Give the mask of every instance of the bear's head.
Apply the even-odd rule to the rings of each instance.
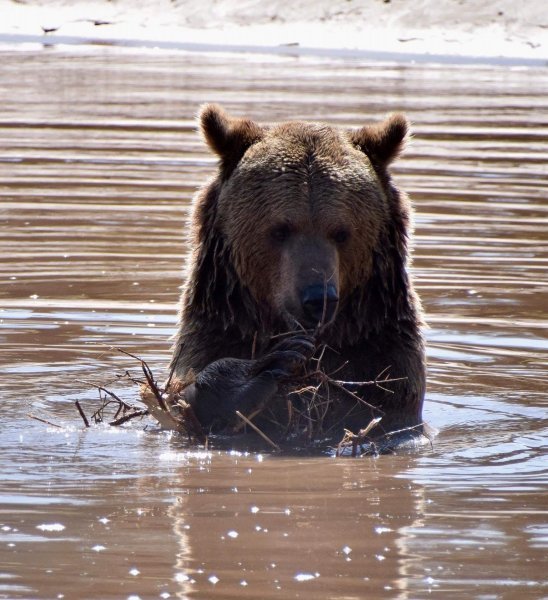
[[[291,122],[265,128],[249,120],[231,118],[217,105],[206,105],[200,113],[200,125],[206,141],[220,159],[218,176],[197,197],[194,212],[191,271],[185,294],[187,306],[201,311],[206,318],[219,320],[225,330],[233,326],[245,335],[255,331],[292,330],[299,326],[311,328],[319,323],[349,339],[396,311],[397,318],[407,302],[406,241],[408,210],[406,199],[392,185],[386,168],[400,151],[409,126],[403,115],[393,115],[381,124],[344,132],[317,123]]]

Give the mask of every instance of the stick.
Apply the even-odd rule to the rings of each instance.
[[[135,355],[131,353],[120,348],[112,348],[118,351],[139,361],[149,387],[153,393],[161,409],[165,411],[165,412],[169,412],[161,393],[156,384],[151,370],[146,361]]]
[[[281,448],[274,442],[246,417],[239,411],[237,409],[236,414],[258,434],[268,443],[275,449],[281,452]]]
[[[134,418],[148,415],[150,412],[146,409],[138,410],[134,412],[123,416],[109,423],[109,425],[114,426],[119,426],[130,420]]]
[[[270,336],[270,340],[272,340],[284,337],[292,336],[298,334],[309,332],[313,332],[312,330],[308,330],[301,325],[301,324],[296,321],[295,320],[295,324],[299,327],[299,329],[277,334]]]
[[[126,409],[130,409],[132,407],[122,400],[114,393],[110,391],[104,387],[85,380],[76,380],[78,381],[94,387],[101,392],[101,391],[111,397]]]
[[[360,438],[365,438],[370,431],[382,420],[382,417],[377,417],[372,419],[368,425],[363,429],[359,431],[358,436]]]
[[[169,389],[171,382],[172,379],[176,369],[177,364],[182,353],[183,348],[183,344],[181,343],[179,347],[177,355],[174,361],[171,369],[164,389],[167,390]]]
[[[75,403],[76,407],[82,418],[86,427],[87,428],[91,427],[90,426],[89,422],[78,400],[76,400]]]
[[[362,404],[382,415],[385,415],[384,411],[373,405],[372,405],[361,398],[356,394],[334,380],[327,379],[327,382],[342,390],[355,399],[357,402]]]
[[[262,405],[256,409],[252,412],[250,414],[248,418],[246,418],[250,420],[254,418],[263,411],[265,407]],[[245,421],[235,425],[233,432],[236,433],[242,429],[245,425]]]
[[[200,443],[204,444],[207,450],[208,439],[204,432],[201,424],[198,420],[191,405],[188,402],[179,400],[177,404],[182,412],[184,424],[189,440],[193,436]],[[190,422],[191,427],[188,426]]]
[[[38,421],[44,423],[53,427],[60,428],[62,429],[63,427],[59,425],[53,423],[49,421],[34,415],[30,413],[26,415],[30,418]]]
[[[372,419],[366,427],[360,430],[358,434],[354,434],[351,430],[345,429],[345,433],[343,438],[337,447],[336,456],[340,457],[344,449],[351,445],[351,456],[356,458],[359,445],[363,452],[362,444],[366,441],[367,434],[382,420],[382,417],[377,417]]]
[[[253,360],[255,359],[256,347],[258,331],[255,331],[255,333],[253,339],[251,353],[251,359]]]
[[[379,382],[388,383],[407,380],[406,376],[399,378],[395,378],[380,380],[377,379],[369,381],[347,381],[331,379],[329,378],[329,382],[337,385],[342,386],[349,391],[357,392],[363,387],[368,386],[372,386],[374,385],[380,387]],[[382,388],[384,390],[391,393],[394,393],[393,390],[389,390]]]
[[[382,437],[389,437],[393,435],[407,431],[413,430],[421,427],[425,425],[425,424],[426,423],[422,422],[418,424],[413,426],[409,426],[398,430],[386,432]],[[429,436],[424,436],[431,441],[428,437]]]

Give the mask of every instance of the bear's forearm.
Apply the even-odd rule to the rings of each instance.
[[[276,380],[266,372],[255,377],[250,376],[252,366],[250,361],[240,361],[236,359],[224,359],[211,364],[198,374],[195,382],[185,389],[185,398],[192,407],[197,418],[204,429],[213,429],[220,430],[238,421],[236,410],[246,415],[259,405],[267,402],[276,394],[278,387]]]

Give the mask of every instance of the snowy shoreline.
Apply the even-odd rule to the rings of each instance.
[[[480,56],[456,54],[414,53],[412,52],[329,47],[325,48],[301,46],[296,44],[268,45],[251,45],[242,44],[172,41],[141,38],[137,39],[75,36],[6,34],[0,33],[0,49],[7,48],[24,50],[30,47],[76,46],[99,47],[109,47],[125,49],[150,50],[214,53],[261,54],[287,56],[309,56],[321,58],[359,59],[384,62],[409,63],[423,63],[457,65],[488,65],[524,67],[548,67],[548,59],[513,56]]]
[[[23,3],[12,0],[0,0],[0,46],[22,47],[28,44],[49,45],[91,45],[205,52],[227,52],[360,58],[402,62],[433,62],[451,64],[494,64],[536,66],[548,66],[548,14],[543,8],[544,0],[530,0],[519,7],[514,0],[484,0],[480,6],[473,0],[415,0],[413,4],[402,0],[346,0],[340,3],[329,0],[270,0],[268,5],[261,0],[203,0],[199,5],[189,0],[119,0],[111,1],[29,0]]]

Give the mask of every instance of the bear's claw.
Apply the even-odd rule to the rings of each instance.
[[[301,374],[307,363],[314,353],[315,349],[314,339],[310,336],[301,335],[285,339],[275,345],[269,353],[257,360],[253,370],[253,375],[267,374],[278,380],[289,379],[294,376]]]

